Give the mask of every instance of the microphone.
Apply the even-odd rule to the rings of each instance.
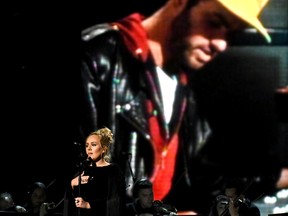
[[[88,166],[92,164],[93,165],[94,164],[95,166],[95,164],[91,157],[87,157],[89,158],[86,158],[83,162],[84,165]]]
[[[132,153],[128,152],[122,152],[122,157],[126,159],[129,159],[130,160],[132,156]]]
[[[172,211],[167,210],[165,207],[158,207],[155,209],[156,213],[160,213],[162,215],[163,214],[171,216],[177,215],[177,213]]]
[[[81,147],[82,145],[82,144],[78,142],[74,142],[74,145],[77,146]]]
[[[155,213],[162,215],[167,215],[172,216],[177,215],[177,209],[172,206],[165,204],[161,201],[159,200],[154,200],[153,203],[154,213]]]

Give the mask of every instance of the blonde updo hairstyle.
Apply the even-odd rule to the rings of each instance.
[[[100,137],[100,142],[101,146],[104,150],[102,157],[106,162],[110,162],[111,161],[111,157],[110,150],[111,146],[113,143],[114,142],[113,135],[112,131],[108,128],[106,127],[102,127],[104,128],[98,129],[98,130],[91,133],[90,133],[88,137],[92,135],[96,135]]]

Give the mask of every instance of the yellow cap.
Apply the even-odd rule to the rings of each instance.
[[[217,0],[230,11],[251,25],[257,29],[265,38],[268,43],[272,42],[271,41],[271,38],[267,31],[263,26],[258,17],[260,13],[269,0]]]

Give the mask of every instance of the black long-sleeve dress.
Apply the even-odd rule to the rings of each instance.
[[[86,167],[83,174],[89,176],[88,182],[79,186],[75,186],[72,192],[73,197],[81,196],[84,200],[90,202],[91,209],[79,209],[75,207],[72,211],[74,216],[123,216],[125,209],[125,195],[126,185],[124,176],[121,169],[117,164],[111,163],[110,165],[101,167]]]

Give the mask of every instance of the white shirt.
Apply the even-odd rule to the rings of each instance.
[[[175,98],[175,94],[177,83],[177,81],[174,76],[174,78],[169,77],[161,68],[157,66],[156,69],[160,85],[161,93],[162,93],[162,97],[164,112],[166,123],[169,123],[172,115],[173,109],[173,105]]]

